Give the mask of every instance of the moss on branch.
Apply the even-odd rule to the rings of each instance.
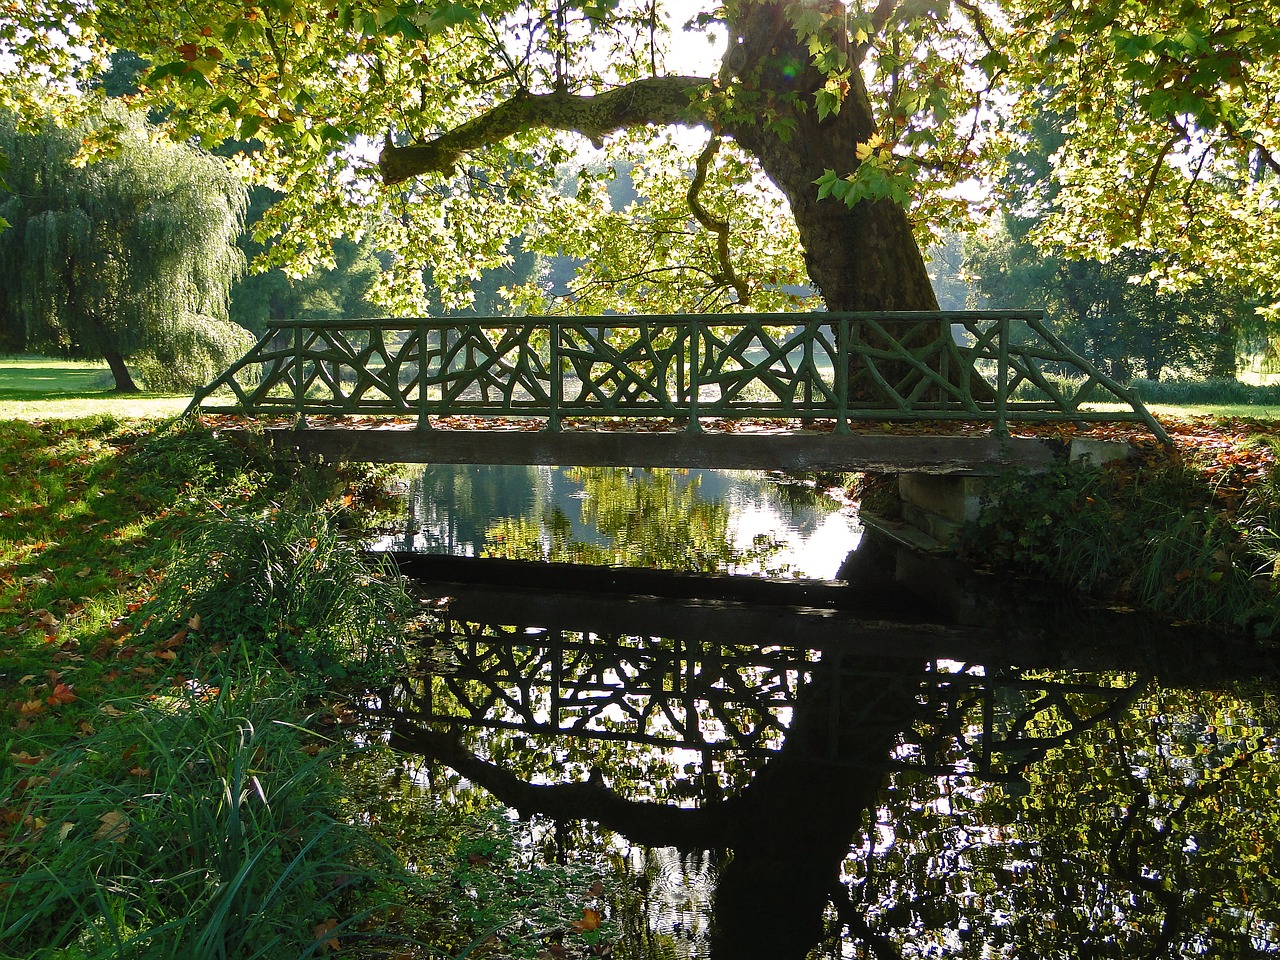
[[[401,146],[387,145],[380,154],[379,167],[385,184],[398,183],[423,174],[449,171],[463,155],[499,142],[515,134],[539,128],[577,132],[595,141],[620,130],[650,124],[708,125],[712,111],[707,96],[711,81],[703,77],[671,76],[642,79],[594,96],[559,92],[536,94],[522,91],[496,107],[426,143]]]

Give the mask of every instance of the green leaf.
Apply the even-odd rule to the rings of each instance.
[[[403,14],[398,14],[383,25],[383,29],[386,34],[400,35],[412,40],[425,40],[425,35],[421,29]]]
[[[480,12],[470,5],[451,3],[432,12],[430,19],[430,29],[434,31],[458,26],[469,23],[480,23]]]
[[[157,66],[147,75],[148,83],[154,85],[171,76],[180,75],[186,71],[187,65],[185,61],[179,60]]]

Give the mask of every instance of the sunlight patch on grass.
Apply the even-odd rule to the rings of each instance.
[[[1280,420],[1280,405],[1248,404],[1174,404],[1146,403],[1147,409],[1157,416],[1190,419],[1201,417],[1214,417],[1265,420]],[[1116,412],[1129,411],[1127,405],[1115,403],[1090,403],[1084,405],[1084,409],[1096,411]]]
[[[106,414],[119,419],[168,419],[182,414],[191,400],[189,396],[117,395],[105,393],[98,397],[79,397],[72,399],[13,400],[0,398],[0,420],[23,420],[80,419]]]
[[[34,357],[0,358],[0,396],[12,392],[31,393],[46,396],[69,393],[107,391],[113,386],[113,378],[105,363]]]
[[[167,418],[180,415],[191,401],[188,395],[145,393],[130,395],[112,393],[114,382],[106,363],[32,357],[0,358],[0,419],[20,420],[76,419],[108,414],[117,418]]]

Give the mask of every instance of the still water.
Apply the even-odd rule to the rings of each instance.
[[[712,575],[620,573],[603,582],[581,575],[536,585],[419,584],[440,609],[419,668],[384,697],[393,745],[424,762],[449,768],[526,818],[554,825],[557,858],[570,861],[629,846],[631,855],[594,894],[602,925],[523,946],[533,956],[792,958],[1258,957],[1280,954],[1280,765],[1275,654],[1208,631],[1081,604],[1076,599],[916,556],[858,531],[856,517],[808,493],[757,478],[603,470],[553,473],[532,469],[507,473],[465,469],[424,472],[401,529],[384,544],[575,563],[637,564],[704,573],[727,570],[848,577],[843,585],[784,584],[745,598]],[[847,564],[804,555],[830,523],[859,547]]]
[[[659,470],[517,466],[430,465],[410,477],[403,526],[379,540],[377,549],[535,560],[542,559],[715,572],[832,579],[862,534],[854,508],[837,504],[810,485],[781,482],[758,473],[703,470]]]

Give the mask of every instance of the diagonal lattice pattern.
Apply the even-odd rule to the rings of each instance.
[[[1060,341],[1037,312],[969,311],[962,312],[769,314],[709,316],[545,317],[282,322],[271,328],[246,355],[195,396],[190,409],[253,414],[335,414],[416,416],[424,429],[432,416],[543,416],[555,431],[563,418],[675,417],[696,431],[701,417],[728,420],[768,417],[834,421],[836,432],[848,432],[850,420],[984,420],[1004,434],[1010,422],[1110,420],[1143,422],[1163,441],[1168,437],[1133,394]]]

